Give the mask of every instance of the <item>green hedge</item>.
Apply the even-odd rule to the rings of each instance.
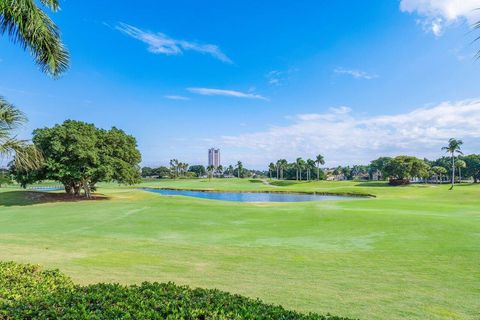
[[[86,286],[75,285],[70,279],[58,271],[45,271],[36,266],[19,264],[11,262],[0,262],[0,319],[193,319],[266,319],[344,320],[348,319],[329,315],[303,314],[286,310],[280,306],[269,305],[257,300],[216,290],[194,289],[184,286],[178,286],[172,283],[149,283],[145,282],[140,285],[124,286],[117,284],[98,284]]]

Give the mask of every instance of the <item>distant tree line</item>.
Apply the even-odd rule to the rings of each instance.
[[[263,171],[246,169],[241,161],[239,161],[234,165],[229,165],[225,167],[221,165],[217,166],[191,165],[182,162],[176,159],[171,159],[168,166],[161,166],[153,168],[151,167],[143,167],[141,170],[141,176],[145,178],[173,179],[182,178],[199,178],[206,177],[211,178],[215,177],[220,178],[230,178],[234,177],[238,178],[259,177],[265,177],[267,173]]]
[[[268,167],[268,177],[273,178],[284,180],[320,180],[325,179],[325,174],[322,169],[321,171],[319,167],[325,163],[323,155],[319,155],[314,159],[304,159],[300,157],[293,162],[289,162],[285,159],[280,159],[275,162],[271,162]]]
[[[276,162],[271,162],[268,167],[268,177],[272,179],[299,180],[320,180],[329,178],[335,180],[388,180],[391,185],[409,184],[413,178],[423,182],[438,183],[450,182],[453,186],[456,181],[472,179],[477,184],[480,180],[480,154],[463,155],[461,148],[463,141],[451,138],[447,145],[441,149],[450,155],[434,160],[420,159],[413,156],[381,157],[372,161],[367,165],[340,166],[333,168],[320,170],[320,166],[325,163],[323,155],[319,155],[314,159],[304,160],[298,157],[293,163],[281,158]]]

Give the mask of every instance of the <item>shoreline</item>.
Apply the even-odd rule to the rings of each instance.
[[[212,190],[204,189],[182,188],[160,187],[141,187],[140,190],[152,189],[155,190],[161,190],[184,191],[209,192],[212,193],[267,193],[286,194],[313,195],[336,196],[344,196],[362,198],[376,198],[376,196],[372,194],[364,194],[344,192],[325,192],[303,191],[297,191],[263,190],[256,191],[256,190],[251,191],[229,190]]]

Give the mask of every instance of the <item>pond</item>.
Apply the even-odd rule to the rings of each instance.
[[[345,200],[352,199],[355,197],[327,195],[292,193],[280,193],[258,192],[221,192],[201,191],[183,190],[161,189],[144,188],[143,190],[169,196],[184,196],[215,200],[242,202],[299,202],[314,201],[337,200]]]

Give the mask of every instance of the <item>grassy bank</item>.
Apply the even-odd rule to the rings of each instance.
[[[241,203],[221,202],[182,197],[167,197],[108,184],[101,185],[99,191],[109,199],[86,202],[56,202],[33,193],[14,190],[0,191],[0,259],[37,263],[61,269],[79,284],[114,281],[129,284],[148,280],[165,282],[170,281],[195,287],[216,288],[253,297],[301,311],[310,311],[371,319],[472,319],[478,316],[480,293],[479,267],[480,255],[480,185],[460,185],[452,193],[446,185],[420,185],[392,188],[382,183],[330,182],[271,182],[270,186],[258,180],[209,180],[146,181],[138,187],[184,188],[207,190],[265,190],[373,194],[377,198],[353,200],[298,203]]]

